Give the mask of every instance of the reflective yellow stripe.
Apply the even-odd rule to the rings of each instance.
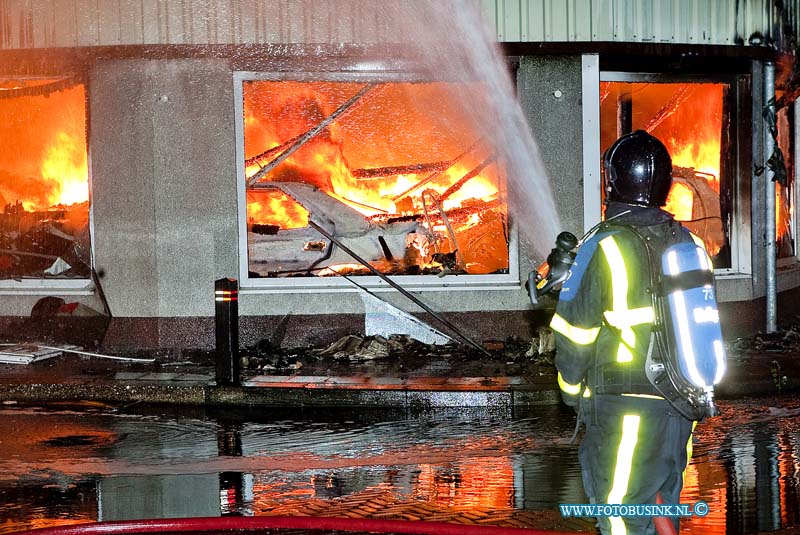
[[[620,324],[612,323],[607,314],[607,319],[611,325],[619,329],[621,337],[624,343],[620,343],[616,356],[617,362],[629,362],[634,359],[630,349],[635,347],[635,334],[630,326],[639,323],[629,323],[632,311],[628,307],[627,297],[629,283],[625,263],[620,250],[612,235],[600,240],[600,244],[610,268],[612,284],[612,307],[611,316],[615,321],[620,320]]]
[[[613,310],[618,311],[627,310],[627,303],[628,281],[625,263],[620,250],[613,236],[609,236],[600,241],[600,245],[604,253],[611,270],[612,280],[612,292],[613,302],[612,306]]]
[[[580,384],[571,384],[564,380],[562,374],[558,371],[557,378],[558,384],[560,389],[566,393],[570,395],[577,396],[580,392]]]
[[[695,243],[697,245],[705,250],[705,245],[704,241],[693,233],[690,232],[691,237]]]
[[[644,394],[623,393],[622,396],[641,398],[649,399],[664,400],[663,396]]]
[[[628,414],[623,417],[622,428],[622,433],[618,449],[616,463],[611,491],[608,496],[607,503],[612,504],[620,504],[627,493],[634,453],[638,439],[638,432],[641,416]],[[621,517],[609,517],[612,535],[625,535],[627,531],[624,522]]]
[[[599,327],[587,329],[574,326],[567,322],[564,318],[555,313],[550,323],[550,327],[555,331],[563,335],[573,342],[579,345],[587,345],[593,343],[597,338],[599,331]]]
[[[614,310],[606,311],[604,314],[609,324],[619,328],[651,323],[654,321],[654,312],[652,306],[648,306],[634,309],[622,310]]]
[[[621,343],[618,347],[616,357],[616,361],[622,363],[627,362],[631,362],[633,359],[633,355],[628,346],[634,346],[626,341],[625,344]]]
[[[557,378],[558,384],[560,389],[564,392],[569,395],[576,396],[580,394],[581,384],[571,384],[564,380],[562,374],[558,371]],[[586,398],[591,397],[591,393],[589,388],[585,387],[582,397]]]

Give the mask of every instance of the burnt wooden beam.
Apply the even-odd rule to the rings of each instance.
[[[682,85],[672,96],[669,101],[662,106],[646,124],[644,128],[645,131],[650,132],[661,124],[664,120],[677,111],[680,106],[686,101],[693,91],[693,89],[688,83]]]
[[[476,167],[466,174],[439,196],[437,201],[442,202],[466,184],[470,180],[481,173],[485,168],[495,161],[496,155],[492,154],[488,157]]]
[[[392,199],[394,202],[398,202],[440,176],[464,157],[471,152],[483,141],[483,136],[471,144],[466,150],[451,160],[447,162],[447,166],[441,170],[435,171]]]
[[[433,162],[431,163],[420,163],[397,166],[390,166],[374,168],[366,168],[353,170],[352,175],[357,179],[362,180],[407,174],[417,174],[423,172],[434,172],[443,170],[450,166],[450,162]]]
[[[272,161],[263,167],[248,179],[248,185],[251,186],[259,181],[268,173],[311,139],[313,138],[335,120],[349,110],[360,101],[370,91],[377,87],[377,83],[369,83],[364,86],[354,95],[332,113],[318,124],[303,134],[293,143]]]
[[[245,167],[256,164],[256,165],[260,165],[263,160],[269,161],[292,145],[294,143],[303,135],[301,134],[275,147],[269,149],[263,152],[245,160]]]

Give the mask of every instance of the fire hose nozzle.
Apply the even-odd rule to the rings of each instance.
[[[530,273],[526,285],[532,304],[539,305],[541,296],[550,293],[556,294],[560,289],[560,284],[565,281],[576,254],[574,250],[579,242],[574,234],[564,231],[559,234],[556,239],[555,248],[551,250],[544,264],[537,270]]]

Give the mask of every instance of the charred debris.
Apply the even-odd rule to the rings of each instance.
[[[365,372],[377,372],[400,375],[446,375],[456,371],[469,375],[489,376],[516,370],[542,375],[551,372],[554,353],[550,329],[543,329],[532,341],[513,337],[503,341],[498,340],[484,341],[482,345],[486,353],[460,344],[452,343],[438,345],[422,343],[406,335],[392,335],[388,337],[377,335],[366,336],[353,334],[344,336],[329,345],[318,347],[286,348],[278,346],[265,339],[240,350],[240,364],[244,375],[254,375],[329,374],[333,368],[340,374],[343,370],[354,373]]]

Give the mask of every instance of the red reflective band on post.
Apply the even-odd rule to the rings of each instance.
[[[215,290],[215,301],[221,302],[225,302],[238,301],[238,290]]]

